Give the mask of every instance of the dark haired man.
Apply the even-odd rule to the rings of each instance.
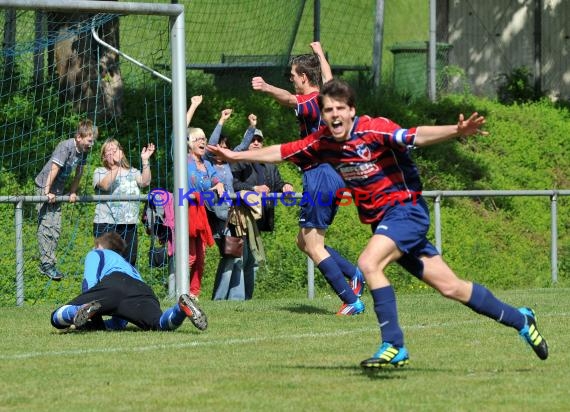
[[[467,120],[460,114],[458,124],[441,126],[422,126],[405,129],[388,119],[380,117],[356,116],[354,92],[348,84],[339,80],[331,80],[320,89],[319,102],[325,127],[301,140],[269,147],[255,152],[230,152],[215,146],[208,149],[230,161],[242,160],[273,162],[288,160],[295,163],[314,161],[331,163],[337,168],[355,199],[361,199],[357,206],[361,222],[372,225],[373,236],[359,258],[358,265],[363,272],[372,295],[381,335],[380,346],[373,356],[360,362],[365,369],[407,365],[409,359],[408,352],[404,345],[404,336],[399,324],[394,290],[385,274],[385,268],[394,261],[446,297],[460,302],[476,312],[517,330],[541,360],[548,357],[548,344],[538,330],[534,310],[524,307],[518,309],[499,300],[484,286],[459,278],[445,262],[437,250],[426,238],[430,223],[428,206],[420,194],[422,186],[418,171],[409,154],[410,147],[431,145],[463,136],[487,133],[480,130],[486,119],[474,112]]]
[[[310,257],[343,303],[337,314],[343,316],[357,315],[364,311],[364,304],[360,299],[364,284],[363,276],[358,268],[341,256],[339,252],[325,244],[325,235],[337,212],[339,202],[338,195],[343,192],[345,186],[340,176],[329,164],[309,161],[298,164],[303,173],[303,198],[300,204],[299,231],[297,238],[297,247]],[[267,93],[284,106],[295,107],[301,138],[316,131],[321,125],[321,114],[317,100],[321,83],[332,79],[332,71],[319,42],[314,42],[310,44],[314,53],[297,56],[291,59],[290,79],[295,90],[295,94],[268,84],[260,77],[253,77],[252,82],[253,89]],[[349,284],[345,278],[351,280]]]
[[[258,163],[244,162],[231,165],[231,170],[233,177],[233,188],[236,193],[242,191],[255,191],[263,196],[270,193],[285,192],[293,192],[293,185],[284,181],[278,169],[274,164],[268,163]],[[246,300],[252,299],[255,286],[255,280],[259,264],[250,245],[249,241],[244,242],[243,258],[244,291]],[[274,214],[275,200],[268,198],[261,201],[262,207],[261,218],[256,221],[258,230],[265,232],[273,232],[275,219]],[[264,135],[261,130],[255,128],[248,150],[255,151],[263,148]]]

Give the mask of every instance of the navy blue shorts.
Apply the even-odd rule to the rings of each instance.
[[[303,173],[303,197],[300,203],[300,209],[299,225],[303,228],[308,228],[327,229],[331,224],[337,212],[339,203],[337,193],[345,188],[345,183],[337,172],[328,164],[321,164]]]
[[[440,254],[433,244],[426,237],[430,224],[429,209],[423,197],[419,196],[415,200],[402,203],[396,202],[394,206],[388,208],[382,219],[376,224],[371,226],[375,235],[384,235],[393,240],[400,251],[403,252],[403,256],[396,262],[413,275],[421,279],[423,275],[423,264],[419,258],[422,256],[435,256]]]

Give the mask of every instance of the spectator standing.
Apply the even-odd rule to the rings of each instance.
[[[75,169],[75,174],[69,189],[69,203],[75,203],[77,199],[77,193],[86,162],[88,153],[91,149],[97,136],[97,130],[90,119],[85,119],[80,122],[73,138],[67,139],[59,143],[50,158],[35,179],[36,194],[40,196],[47,196],[47,201],[37,205],[38,215],[38,222],[37,237],[40,256],[40,272],[56,282],[60,280],[65,276],[57,269],[56,251],[61,232],[61,203],[56,201],[56,197],[64,194],[66,181]]]
[[[277,167],[271,163],[258,163],[244,162],[232,164],[231,168],[234,179],[233,184],[234,190],[238,192],[243,190],[248,191],[255,191],[263,196],[267,196],[264,200],[262,196],[262,214],[261,219],[257,220],[257,224],[259,231],[273,232],[274,228],[274,202],[267,195],[271,193],[284,192],[293,192],[293,187],[291,184],[284,182]],[[256,274],[258,269],[259,264],[256,260],[252,252],[248,241],[245,241],[243,251],[243,265],[245,292],[245,300],[252,299],[254,290]],[[255,128],[252,140],[248,147],[248,151],[256,151],[263,148],[263,143],[264,137],[261,130]]]
[[[189,254],[190,276],[190,293],[192,297],[198,298],[200,294],[205,261],[205,247],[214,245],[214,241],[204,205],[201,200],[197,199],[189,204]],[[206,138],[204,131],[200,128],[188,127],[188,140],[187,140],[189,152],[188,159],[188,185],[189,191],[199,197],[201,192],[215,190],[219,196],[223,196],[224,186],[217,174],[216,170],[209,161],[205,158]],[[187,113],[187,124],[189,125],[195,111],[202,101],[202,96],[192,96],[191,105]]]
[[[224,255],[222,249],[222,242],[227,230],[235,236],[232,225],[227,222],[230,204],[226,201],[221,201],[211,207],[212,211],[208,214],[215,241],[220,249],[220,259],[217,269],[212,296],[212,300],[245,300],[245,293],[243,267],[243,257],[235,257]],[[229,164],[219,157],[213,156],[206,151],[206,158],[211,161],[224,187],[225,195],[234,195],[233,182],[233,175]],[[232,113],[232,109],[224,109],[216,126],[207,144],[229,148],[227,136],[221,134],[224,123],[228,120]],[[238,151],[246,150],[249,146],[255,130],[257,117],[253,114],[248,115],[249,127],[244,135],[242,142],[232,150]]]
[[[155,150],[154,144],[150,143],[142,149],[141,156],[142,172],[130,166],[129,162],[120,143],[115,138],[109,138],[103,144],[101,150],[101,161],[103,166],[94,170],[93,183],[96,195],[140,195],[140,189],[150,185],[151,179],[150,158]],[[104,233],[113,231],[118,233],[126,243],[125,258],[131,265],[135,266],[138,252],[138,243],[137,224],[139,220],[139,201],[117,201],[111,200],[97,203],[95,210],[95,214],[93,226],[93,234],[96,239]]]

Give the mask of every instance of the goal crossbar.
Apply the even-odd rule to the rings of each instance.
[[[99,12],[103,11],[111,13],[137,14],[148,15],[157,15],[175,17],[184,12],[184,6],[179,4],[130,3],[113,2],[105,1],[90,1],[82,0],[74,1],[73,4],[59,0],[0,0],[0,8],[11,8],[29,10],[46,10],[64,12]]]

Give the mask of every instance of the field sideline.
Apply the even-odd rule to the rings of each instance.
[[[357,364],[373,353],[378,343],[378,329],[374,313],[370,305],[362,316],[341,319],[333,315],[339,305],[336,298],[272,300],[255,300],[247,302],[201,302],[210,319],[209,329],[201,333],[188,322],[175,332],[142,332],[135,329],[116,333],[57,333],[49,323],[50,305],[1,308],[0,325],[3,332],[1,353],[3,389],[0,394],[0,411],[157,410],[230,411],[316,411],[499,410],[503,411],[568,410],[570,404],[567,373],[570,363],[570,331],[567,326],[570,315],[570,289],[552,289],[498,291],[498,296],[516,305],[530,305],[537,310],[539,326],[550,345],[550,358],[541,362],[514,331],[501,326],[433,293],[403,294],[399,296],[400,319],[406,335],[406,345],[410,352],[410,365],[402,369],[391,369],[367,376]],[[365,292],[365,303],[372,304],[369,295]]]

